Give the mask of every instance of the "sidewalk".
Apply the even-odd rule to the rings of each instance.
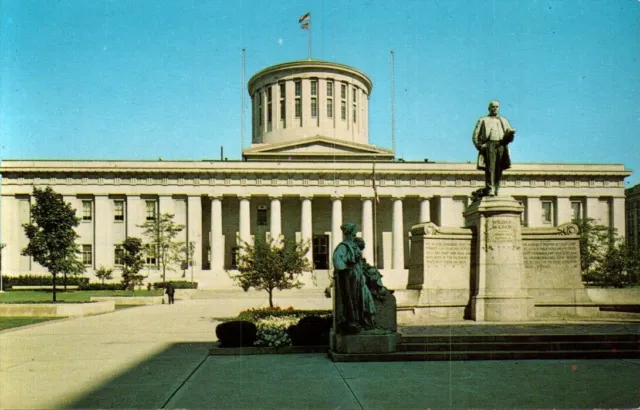
[[[57,321],[0,333],[0,407],[9,409],[40,408],[396,408],[457,407],[636,407],[640,404],[640,360],[553,360],[451,362],[333,363],[323,354],[246,356],[208,356],[208,351],[215,343],[215,322],[209,318],[233,316],[245,302],[222,300],[184,300],[175,304],[138,307],[97,316]],[[299,306],[299,302],[292,299],[290,303]],[[458,331],[468,326],[455,326]]]

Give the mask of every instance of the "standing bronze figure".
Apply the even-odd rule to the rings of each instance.
[[[472,141],[478,152],[477,168],[485,171],[485,187],[480,196],[497,196],[499,191],[503,171],[511,166],[508,144],[514,140],[515,132],[506,118],[499,115],[499,101],[491,101],[488,107],[489,115],[481,118],[478,120],[472,135]]]

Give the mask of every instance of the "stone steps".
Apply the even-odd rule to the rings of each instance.
[[[603,334],[595,335],[565,334],[557,335],[547,334],[545,335],[508,335],[486,336],[403,336],[397,346],[397,352],[384,354],[344,354],[328,352],[334,361],[352,362],[369,361],[436,361],[459,360],[513,360],[536,359],[591,359],[640,358],[640,334]]]

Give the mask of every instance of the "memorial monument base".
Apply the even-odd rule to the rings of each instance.
[[[332,329],[330,339],[330,351],[343,354],[360,354],[391,353],[396,352],[396,347],[399,338],[399,334],[394,332],[385,334],[372,334],[362,333],[351,335],[344,335],[336,334]]]
[[[535,310],[533,298],[529,297],[517,297],[511,296],[501,297],[473,296],[471,302],[471,318],[476,321],[496,321],[498,322],[531,320],[535,318]]]

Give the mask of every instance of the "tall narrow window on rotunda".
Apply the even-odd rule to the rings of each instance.
[[[295,88],[295,118],[301,118],[302,105],[301,94],[301,80],[297,80],[294,82]]]
[[[280,115],[280,120],[281,126],[282,128],[286,128],[286,90],[284,81],[283,83],[279,83],[279,87]]]
[[[326,92],[326,111],[328,119],[333,117],[333,89],[334,83],[331,81],[327,81],[326,86],[327,87]]]
[[[266,93],[267,95],[267,129],[268,131],[272,131],[272,114],[273,110],[272,101],[272,88],[269,86]]]

